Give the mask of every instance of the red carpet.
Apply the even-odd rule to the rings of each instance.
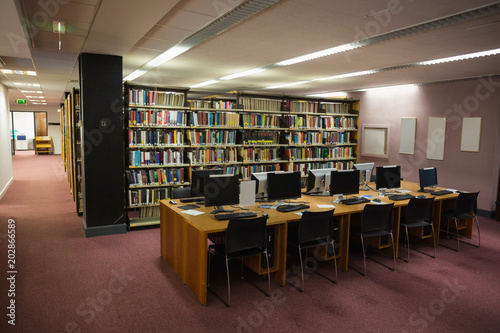
[[[239,279],[237,270],[232,276],[232,307],[228,308],[212,294],[208,292],[208,306],[202,307],[160,255],[159,228],[133,231],[123,235],[83,238],[81,219],[76,214],[59,155],[36,156],[31,152],[21,152],[13,156],[14,182],[0,203],[0,253],[4,277],[0,286],[2,316],[0,322],[0,332],[499,332],[500,318],[500,222],[481,217],[481,248],[463,245],[458,253],[444,246],[455,248],[456,242],[442,238],[436,260],[413,250],[410,263],[398,260],[395,272],[371,260],[367,262],[367,277],[362,277],[355,269],[362,269],[362,259],[354,243],[351,249],[350,263],[352,267],[348,272],[339,272],[339,282],[336,286],[317,274],[307,273],[305,292],[300,293],[288,285],[283,288],[272,285],[276,297],[268,298],[250,284]],[[15,297],[8,296],[7,237],[8,218],[16,221]],[[223,267],[217,267],[212,280],[214,290],[226,299],[226,283]],[[15,299],[15,327],[8,324],[8,301]],[[325,274],[333,274],[331,263],[319,263],[319,270]],[[267,281],[247,273],[248,278],[264,289]],[[372,253],[372,258],[391,266],[391,259]],[[431,253],[432,248],[414,243],[413,247]],[[297,276],[289,273],[289,280]]]

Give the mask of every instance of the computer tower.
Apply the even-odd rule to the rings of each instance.
[[[268,228],[266,233],[266,237],[268,254],[269,266],[271,267],[269,268],[274,267],[274,253],[275,235],[274,228]],[[267,269],[267,264],[264,252],[261,256],[261,267]]]

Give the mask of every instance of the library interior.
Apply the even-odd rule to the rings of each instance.
[[[73,332],[126,330],[199,332],[204,331],[332,331],[332,322],[340,331],[411,332],[471,331],[494,332],[500,323],[497,301],[499,292],[500,214],[500,1],[478,0],[411,1],[265,0],[5,0],[0,7],[0,210],[0,252],[9,267],[0,292],[8,295],[0,328]],[[30,312],[45,317],[38,324],[29,319]],[[59,312],[51,322],[48,312]],[[401,319],[388,318],[388,311]]]

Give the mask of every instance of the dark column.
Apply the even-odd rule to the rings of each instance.
[[[106,55],[82,53],[79,57],[79,69],[82,121],[82,164],[81,162],[83,180],[82,184],[83,206],[83,226],[85,237],[122,233],[126,233],[126,223],[124,213],[124,194],[123,130],[122,57]]]

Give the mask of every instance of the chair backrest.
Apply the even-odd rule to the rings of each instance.
[[[468,214],[475,214],[477,210],[477,199],[479,192],[472,192],[468,193],[460,193],[457,198],[456,200],[455,209],[455,215],[458,216]]]
[[[432,222],[433,217],[434,197],[430,197],[428,198],[412,198],[409,202],[406,211],[406,221],[409,225],[414,222],[421,221]]]
[[[382,204],[378,205],[374,204],[366,204],[362,213],[361,220],[361,233],[364,233],[379,230],[392,230],[392,217],[394,202],[389,204]]]
[[[190,197],[190,187],[177,187],[172,189],[172,197],[173,199],[186,198]]]
[[[312,241],[321,239],[323,240],[328,239],[332,236],[333,219],[333,215],[334,209],[325,211],[317,212],[303,212],[298,228],[298,243],[301,244]]]
[[[266,248],[266,225],[268,217],[266,216],[261,216],[261,217],[241,219],[236,219],[230,220],[226,231],[225,244],[225,250],[227,255],[237,252],[257,248]]]

